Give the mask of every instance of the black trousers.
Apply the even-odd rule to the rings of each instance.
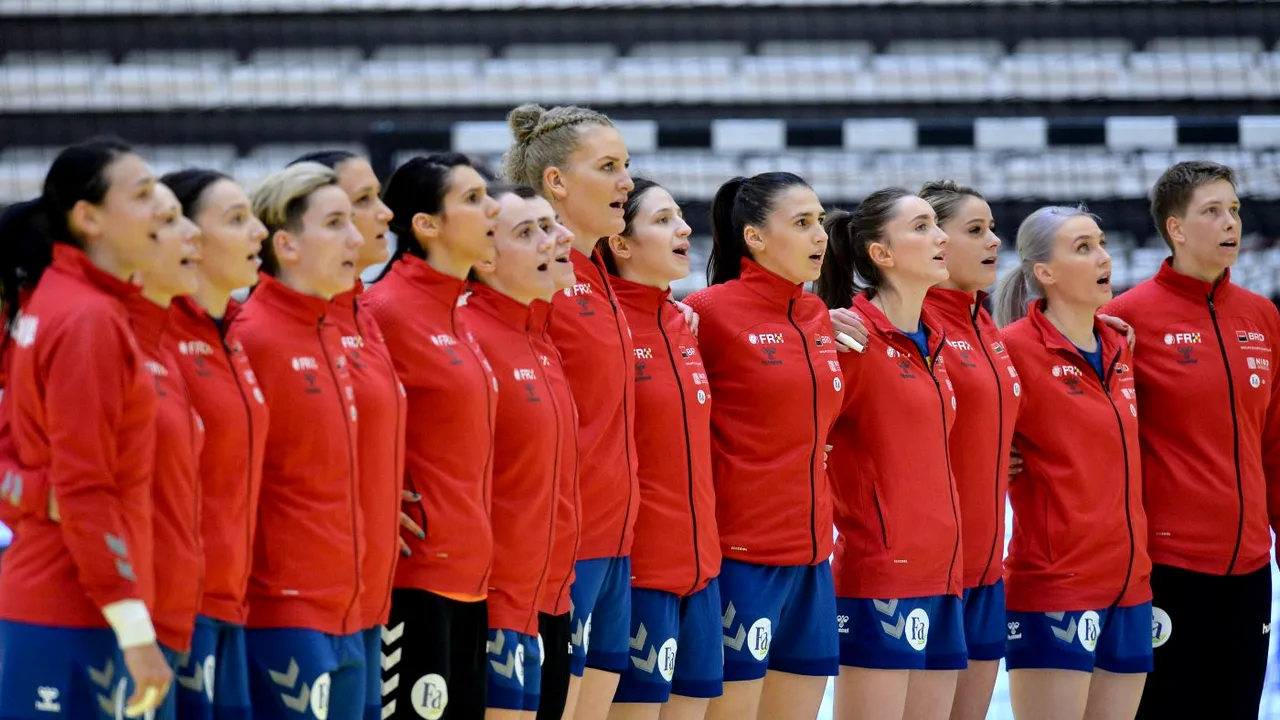
[[[1154,611],[1154,672],[1147,678],[1137,720],[1177,720],[1201,718],[1216,720],[1257,720],[1265,680],[1271,628],[1272,583],[1270,566],[1245,575],[1220,576],[1199,573],[1169,566],[1155,565],[1151,577]]]

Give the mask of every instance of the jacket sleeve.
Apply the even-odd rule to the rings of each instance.
[[[1268,324],[1271,329],[1272,354],[1271,396],[1268,404],[1262,439],[1263,464],[1268,496],[1268,512],[1272,529],[1280,529],[1280,376],[1280,353],[1274,349],[1280,338],[1280,314],[1274,306],[1269,308],[1272,322]]]
[[[47,429],[50,457],[48,481],[60,508],[62,535],[77,568],[81,586],[96,605],[103,608],[123,600],[141,599],[133,558],[126,541],[122,502],[116,479],[119,461],[116,440],[124,411],[126,388],[137,361],[126,327],[116,316],[83,318],[54,339],[42,358]]]

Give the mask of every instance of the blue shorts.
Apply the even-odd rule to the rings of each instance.
[[[964,638],[967,648],[969,661],[996,661],[1002,659],[1005,655],[1006,621],[1004,584],[1002,579],[993,584],[966,589],[963,594]]]
[[[957,670],[966,668],[968,655],[965,642],[962,600],[953,594],[918,598],[887,599],[837,598],[838,620],[840,627],[840,664],[851,667],[892,670]]]
[[[291,629],[249,629],[245,634],[254,720],[297,720],[301,718],[323,717],[329,720],[363,720],[366,688],[364,637],[361,632],[337,636],[311,630]]]
[[[74,720],[115,720],[119,711],[122,717],[124,702],[134,690],[114,633],[109,629],[79,629],[59,628],[0,620],[0,716],[8,720],[43,720],[55,718]]]
[[[832,676],[838,673],[839,647],[835,621],[836,607],[830,561],[812,566],[766,566],[725,559],[719,579],[721,595],[725,682],[761,679],[769,669],[807,676]]]
[[[249,678],[245,647],[245,636],[243,627],[198,615],[193,635],[191,649],[181,661],[175,671],[176,702],[179,716],[184,720],[247,720],[253,717],[249,691]]]
[[[695,698],[715,698],[723,694],[723,637],[721,627],[721,603],[718,580],[713,578],[705,588],[687,597],[652,589],[632,588],[632,629],[630,666],[623,672],[613,700],[617,703],[666,703],[672,694]]]
[[[1116,673],[1148,673],[1153,671],[1153,621],[1152,604],[1148,602],[1137,606],[1096,610],[1046,613],[1009,611],[1007,621],[1007,669],[1057,669],[1090,672],[1097,668]]]
[[[609,672],[620,673],[627,668],[631,602],[630,571],[630,557],[581,560],[575,564],[575,579],[571,587],[570,617],[572,632],[571,639],[573,650],[570,668],[572,674],[581,678],[586,667]]]
[[[381,660],[382,654],[382,636],[383,626],[379,625],[362,631],[364,643],[366,676],[365,685],[365,720],[381,720],[383,699],[382,692]]]
[[[494,630],[489,630],[486,706],[494,709],[536,712],[540,703],[541,667],[543,654],[539,638],[509,630]]]

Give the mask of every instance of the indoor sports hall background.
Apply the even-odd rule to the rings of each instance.
[[[779,0],[0,0],[0,205],[36,195],[56,147],[98,133],[116,133],[141,146],[160,172],[194,164],[228,171],[249,187],[305,150],[345,146],[369,154],[380,174],[421,151],[455,149],[495,162],[509,142],[504,113],[521,102],[588,104],[618,119],[633,156],[633,170],[673,189],[696,232],[694,268],[706,266],[709,200],[718,184],[733,176],[783,168],[801,173],[829,205],[851,204],[874,188],[949,177],[977,187],[992,201],[1007,267],[1016,224],[1039,204],[1087,202],[1102,218],[1114,257],[1117,288],[1148,278],[1166,253],[1150,221],[1144,194],[1161,170],[1176,160],[1205,157],[1237,168],[1244,202],[1245,244],[1234,278],[1262,294],[1280,294],[1280,3],[1219,1]],[[1263,716],[1280,718],[1280,683],[1274,661]],[[1008,718],[1007,689],[1002,680],[991,718]],[[699,271],[679,291],[702,287]]]

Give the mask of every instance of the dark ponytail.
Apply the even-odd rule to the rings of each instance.
[[[172,190],[182,206],[184,215],[193,221],[199,215],[202,208],[206,191],[214,184],[223,180],[233,180],[230,176],[215,170],[196,168],[190,168],[162,175],[161,182]]]
[[[396,236],[396,247],[391,257],[382,270],[378,278],[385,276],[398,260],[407,254],[423,259],[427,259],[427,251],[416,238],[413,229],[413,218],[419,214],[440,214],[444,208],[444,201],[449,190],[454,169],[461,166],[472,167],[469,158],[461,153],[435,153],[425,156],[414,157],[395,170],[382,191],[382,200],[394,214],[388,226]]]
[[[712,204],[712,223],[713,245],[709,258],[707,275],[709,286],[739,278],[742,259],[751,257],[745,242],[744,232],[747,225],[763,225],[775,207],[777,197],[791,187],[808,185],[800,176],[787,172],[766,172],[749,178],[741,176],[729,180],[718,189]]]
[[[893,218],[902,199],[915,196],[905,189],[896,187],[876,191],[863,200],[854,213],[838,210],[828,214],[824,226],[829,238],[820,276],[814,285],[814,291],[831,309],[849,307],[855,293],[865,291],[872,297],[884,285],[884,279],[879,267],[870,258],[868,246],[883,239],[885,225]]]
[[[3,300],[6,328],[18,312],[21,297],[34,288],[52,260],[52,243],[64,243],[79,247],[82,243],[69,226],[68,215],[81,200],[96,205],[103,201],[110,186],[106,171],[119,158],[134,151],[128,144],[116,137],[101,137],[68,147],[59,153],[48,171],[40,198],[12,206],[0,217],[0,296]]]

